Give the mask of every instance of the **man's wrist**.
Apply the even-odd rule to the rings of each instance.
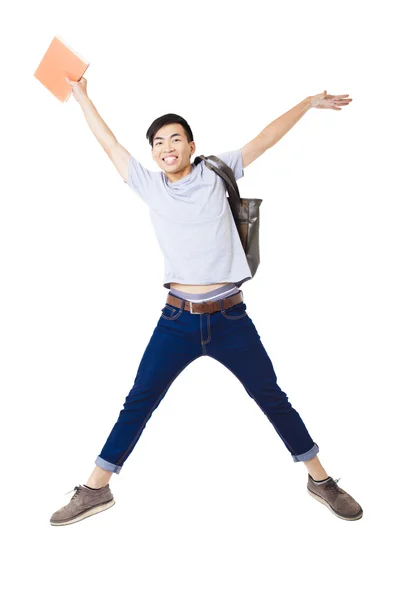
[[[312,96],[307,96],[309,97],[306,97],[304,101],[307,108],[308,109],[312,108]]]

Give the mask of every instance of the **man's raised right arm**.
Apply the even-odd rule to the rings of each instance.
[[[74,82],[67,79],[72,88],[74,97],[81,107],[87,122],[94,135],[109,157],[126,183],[128,180],[128,167],[131,154],[119,143],[113,133],[108,127],[97,111],[93,103],[87,95],[87,81],[83,76],[78,82]]]

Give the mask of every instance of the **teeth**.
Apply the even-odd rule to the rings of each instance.
[[[174,162],[176,159],[176,157],[167,157],[169,158],[165,158],[164,161],[168,163],[168,164]]]

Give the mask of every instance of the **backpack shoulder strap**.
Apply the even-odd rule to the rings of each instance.
[[[240,196],[238,187],[232,169],[225,164],[222,160],[217,157],[213,155],[207,156],[201,155],[195,158],[194,163],[196,165],[203,160],[204,160],[206,166],[211,170],[215,172],[224,180],[227,185],[229,196],[229,189],[233,191],[233,201],[240,205]],[[207,159],[210,159],[218,164],[219,168],[211,164]]]

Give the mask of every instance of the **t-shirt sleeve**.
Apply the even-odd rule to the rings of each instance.
[[[242,156],[241,149],[237,150],[214,155],[219,158],[231,168],[234,173],[236,180],[240,179],[244,174],[242,163]]]
[[[128,168],[128,178],[127,183],[130,188],[139,195],[146,204],[148,204],[151,197],[151,193],[152,187],[156,173],[145,168],[131,155]]]

